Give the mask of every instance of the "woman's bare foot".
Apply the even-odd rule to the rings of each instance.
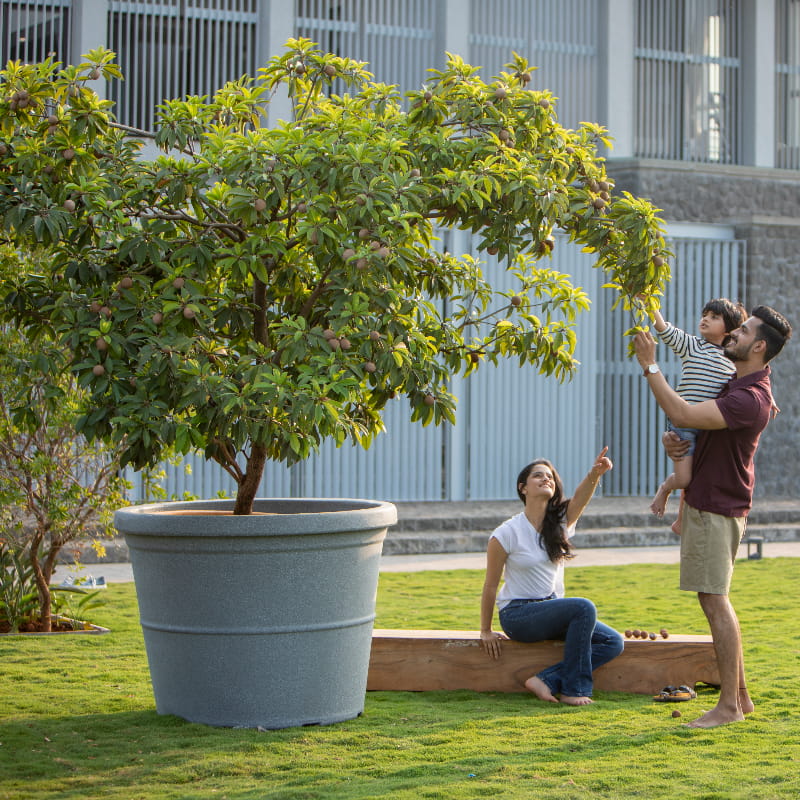
[[[666,504],[670,493],[662,484],[659,488],[650,506],[651,513],[660,518],[663,517],[666,508]]]
[[[593,702],[592,697],[576,696],[568,696],[562,695],[559,701],[565,704],[575,706],[580,706],[592,704]]]
[[[524,684],[526,688],[540,699],[544,701],[558,703],[558,699],[553,695],[549,687],[540,679],[536,676],[532,676],[525,681]]]

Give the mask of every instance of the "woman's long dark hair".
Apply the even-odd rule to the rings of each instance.
[[[539,533],[541,542],[546,550],[548,557],[554,564],[562,560],[574,557],[572,545],[566,535],[566,514],[569,498],[564,498],[563,483],[555,467],[547,459],[538,459],[525,466],[517,478],[517,493],[521,501],[525,504],[525,496],[521,490],[526,483],[531,472],[536,465],[548,466],[552,474],[555,487],[553,495],[548,502],[542,527]]]

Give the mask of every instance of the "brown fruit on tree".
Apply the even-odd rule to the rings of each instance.
[[[103,337],[98,337],[95,341],[95,346],[98,351],[103,352],[108,351],[108,344]]]
[[[255,198],[253,205],[254,209],[258,212],[262,212],[266,209],[267,205],[266,201],[262,198]]]
[[[336,72],[336,67],[331,64],[326,64],[323,69],[323,72],[329,77],[335,76]]]
[[[93,374],[98,377],[103,375],[106,371],[104,366],[101,364],[95,364],[92,369]]]
[[[163,314],[160,312],[155,312],[151,318],[152,322],[156,325],[160,325],[163,321]]]
[[[374,330],[370,331],[369,336],[370,340],[375,341],[376,341],[381,339],[381,335],[378,331]]]
[[[346,261],[354,257],[356,251],[351,248],[347,248],[342,251],[342,259]]]
[[[183,288],[185,284],[185,279],[179,276],[173,280],[172,284],[174,288],[179,290]]]
[[[191,307],[185,306],[182,312],[184,318],[190,320],[195,318],[196,313]]]
[[[371,361],[367,361],[364,365],[364,371],[371,374],[375,373],[377,368],[375,363]]]
[[[67,148],[62,151],[62,157],[68,161],[74,159],[75,155],[75,150],[72,148]]]
[[[335,338],[335,333],[332,329],[328,328],[323,331],[323,336],[326,340],[330,340],[334,338]]]
[[[121,290],[127,290],[133,288],[134,283],[133,279],[129,276],[125,276],[119,281],[118,288]]]
[[[520,297],[518,296],[513,296],[510,301],[512,306],[516,307],[520,306],[522,301]]]
[[[357,259],[356,264],[356,268],[360,270],[365,270],[368,266],[368,260],[362,256],[361,258]]]
[[[494,94],[495,99],[501,101],[506,99],[507,95],[507,92],[504,86],[500,86],[495,89]]]
[[[426,406],[432,406],[434,405],[436,401],[434,395],[433,395],[429,393],[425,395],[423,401]]]
[[[370,230],[366,228],[361,228],[358,233],[358,239],[365,240],[369,238],[371,234]]]
[[[346,337],[342,337],[339,341],[339,344],[342,350],[347,350],[351,349],[351,342]]]
[[[63,204],[63,207],[67,212],[72,213],[76,210],[76,205],[75,201],[71,199],[66,199]]]

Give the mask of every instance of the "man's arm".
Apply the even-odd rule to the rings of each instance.
[[[688,403],[672,389],[661,371],[647,375],[646,379],[657,402],[675,426],[706,430],[723,429],[728,426],[714,399],[692,405]],[[634,339],[634,345],[638,362],[644,368],[655,363],[656,342],[649,332],[639,332]]]

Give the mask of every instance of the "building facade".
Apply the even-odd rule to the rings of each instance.
[[[116,101],[119,120],[134,127],[151,128],[157,104],[164,98],[213,92],[227,80],[253,73],[291,37],[306,36],[328,51],[367,62],[378,79],[407,90],[425,83],[425,67],[442,67],[446,51],[459,54],[490,80],[517,51],[537,66],[531,87],[556,93],[560,120],[570,127],[585,119],[605,124],[614,140],[607,167],[617,187],[651,199],[662,211],[676,258],[664,305],[665,317],[692,331],[704,301],[717,295],[776,306],[796,325],[800,239],[800,0],[309,0],[0,0],[0,58],[34,61],[50,56],[69,64],[99,44],[114,49],[127,80],[100,90]],[[664,422],[620,336],[629,322],[614,311],[588,258],[564,245],[555,249],[552,267],[568,273],[590,294],[594,308],[577,322],[579,374],[563,386],[511,364],[481,370],[477,376],[452,387],[460,400],[456,427],[424,430],[408,423],[409,409],[397,405],[386,412],[387,433],[366,453],[354,448],[328,449],[289,470],[279,465],[267,469],[262,495],[366,496],[394,500],[508,499],[519,467],[541,454],[556,460],[570,492],[602,445],[609,444],[616,467],[603,482],[606,495],[649,495],[669,469],[658,440]],[[758,495],[795,495],[800,485],[791,458],[800,446],[799,350],[792,343],[774,364],[773,384],[781,415],[766,429],[758,458]],[[183,466],[168,468],[167,491],[207,496],[234,491],[217,471],[196,460],[189,476]],[[269,113],[274,120],[291,118],[289,99],[276,97]],[[469,236],[451,233],[448,247],[471,252]],[[661,353],[668,376],[677,377],[679,364]]]

